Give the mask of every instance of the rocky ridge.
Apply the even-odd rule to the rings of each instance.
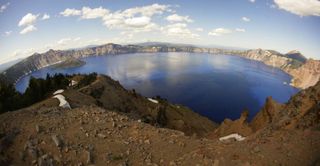
[[[280,104],[268,98],[265,105],[255,117],[251,123],[247,121],[248,112],[244,112],[238,120],[226,120],[218,127],[204,118],[181,106],[173,105],[160,98],[155,98],[151,101],[132,91],[128,91],[122,88],[119,83],[105,76],[98,76],[96,81],[85,87],[79,89],[72,87],[61,92],[73,109],[58,107],[59,103],[57,99],[49,98],[32,106],[17,111],[0,114],[0,165],[37,165],[41,166],[52,165],[189,165],[212,165],[216,166],[231,165],[282,165],[299,166],[320,164],[320,81],[314,86],[303,90],[293,97],[285,104]],[[237,133],[243,136],[239,141],[231,139],[218,140],[232,133]]]
[[[68,50],[64,51],[58,50],[50,50],[47,52],[40,54],[36,53],[11,67],[3,72],[1,77],[8,82],[15,83],[22,77],[32,72],[51,65],[63,62],[71,58],[82,58],[90,56],[113,55],[132,53],[143,53],[166,52],[183,52],[198,53],[221,54],[235,55],[262,62],[266,64],[280,69],[288,73],[293,77],[292,84],[293,86],[304,89],[315,84],[320,79],[320,70],[319,72],[320,61],[316,60],[307,60],[300,54],[296,52],[292,52],[284,55],[272,50],[264,50],[260,49],[243,51],[241,50],[233,50],[213,48],[203,48],[185,45],[161,45],[157,44],[144,46],[136,45],[120,45],[111,43],[99,46],[77,50]]]

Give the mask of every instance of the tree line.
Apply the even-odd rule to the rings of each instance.
[[[26,90],[23,94],[17,91],[16,90],[13,84],[9,84],[3,81],[0,81],[0,113],[16,110],[22,108],[29,106],[46,98],[52,95],[52,92],[59,89],[65,89],[69,86],[71,78],[75,75],[56,74],[52,75],[47,74],[46,79],[30,77],[29,85]],[[89,84],[95,80],[97,75],[96,73],[92,73],[88,75],[82,75],[83,77],[76,86],[77,88],[85,86]]]

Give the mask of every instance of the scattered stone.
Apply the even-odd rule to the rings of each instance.
[[[57,147],[61,147],[62,145],[62,141],[59,139],[57,135],[52,135],[52,139]]]
[[[86,163],[88,164],[92,164],[93,160],[92,161],[92,156],[90,151],[85,151],[87,158]]]
[[[37,149],[36,149],[33,147],[32,147],[28,149],[30,156],[35,159],[38,158],[38,153]]]
[[[46,154],[38,158],[38,166],[53,166],[53,162],[52,158],[49,157],[48,154]]]
[[[143,142],[146,144],[150,144],[150,140],[148,139]]]
[[[116,124],[113,120],[112,125],[112,127],[115,128],[116,126]]]
[[[88,147],[89,151],[93,151],[94,150],[94,146],[91,144],[89,144]]]
[[[39,133],[41,132],[41,129],[39,125],[36,125],[36,132]]]
[[[100,133],[97,135],[99,138],[103,138],[103,139],[107,137],[106,135]]]
[[[65,153],[68,153],[69,152],[69,148],[67,146],[65,149]]]
[[[255,148],[254,146],[253,152],[257,153],[260,152],[260,149],[257,145]]]
[[[185,143],[181,142],[180,142],[177,144],[181,147],[185,147]]]
[[[168,164],[171,166],[177,166],[177,164],[173,161],[172,161]]]
[[[213,163],[213,166],[219,166],[219,160],[215,159]]]
[[[130,151],[129,148],[126,152],[127,155],[130,155]]]

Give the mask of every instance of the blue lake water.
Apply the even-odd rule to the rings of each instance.
[[[283,83],[285,82],[289,83],[291,79],[289,75],[278,69],[267,66],[260,62],[250,60],[236,56],[189,53],[145,53],[143,54],[128,54],[112,56],[100,56],[84,58],[86,65],[67,69],[55,69],[48,67],[35,72],[23,78],[17,83],[16,88],[21,92],[25,91],[31,76],[45,78],[46,74],[63,73],[73,74],[74,73],[88,73],[95,72],[108,75],[117,80],[127,89],[134,89],[141,94],[145,96],[152,97],[158,95],[169,100],[170,102],[177,103],[187,106],[196,112],[209,118],[217,122],[221,122],[224,118],[237,119],[245,108],[248,108],[250,113],[250,119],[256,114],[265,102],[266,97],[271,96],[277,101],[282,103],[287,102],[292,95],[298,92],[299,90]]]

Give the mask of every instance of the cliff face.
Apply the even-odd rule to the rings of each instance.
[[[256,49],[258,50],[252,50],[248,51],[246,55],[243,56],[246,57],[246,58],[258,61],[260,61],[270,66],[282,69],[286,69],[286,68],[290,67],[290,62],[291,64],[292,59],[282,56],[279,54],[275,54],[270,51],[266,50]]]
[[[15,83],[23,76],[47,66],[63,62],[71,58],[82,58],[90,56],[113,55],[131,53],[143,53],[166,52],[183,52],[200,53],[221,54],[234,55],[262,62],[270,66],[278,68],[288,73],[293,76],[293,86],[304,89],[315,84],[318,80],[320,75],[319,72],[319,67],[320,61],[313,60],[309,60],[305,62],[305,58],[301,55],[295,52],[286,54],[284,55],[272,50],[264,50],[260,49],[244,51],[240,50],[233,50],[213,48],[202,48],[191,46],[176,46],[172,45],[168,46],[164,45],[142,46],[136,45],[127,45],[107,44],[100,46],[78,50],[69,50],[65,51],[55,50],[49,50],[48,52],[41,54],[35,54],[16,64],[3,72],[2,76],[10,83]]]
[[[315,60],[309,59],[311,60],[307,60],[301,67],[294,69],[288,69],[286,70],[289,74],[293,76],[293,78],[291,82],[292,86],[299,87],[303,89],[310,87],[311,85],[315,85],[319,80],[320,76],[320,62],[319,60]]]

